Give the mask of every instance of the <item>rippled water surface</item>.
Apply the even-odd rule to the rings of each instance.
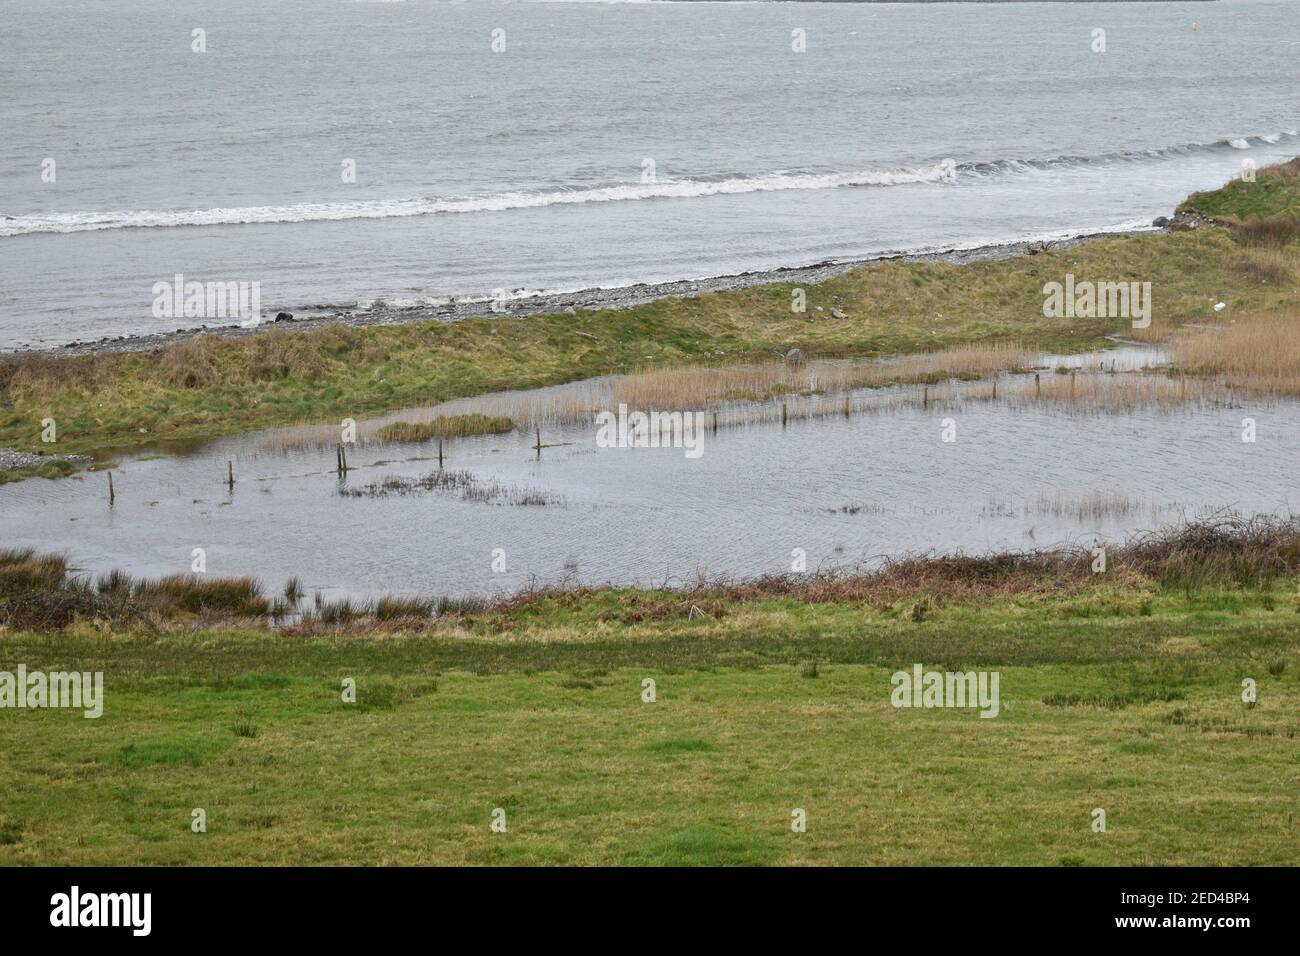
[[[205,548],[210,574],[254,574],[273,589],[299,574],[310,591],[366,597],[388,592],[460,595],[512,591],[536,582],[679,583],[701,573],[747,577],[790,570],[794,548],[805,550],[809,567],[850,567],[905,553],[1022,549],[1117,538],[1216,510],[1290,513],[1299,509],[1300,403],[1250,405],[1194,411],[1068,414],[1057,409],[972,401],[915,407],[915,388],[892,389],[903,403],[888,411],[730,427],[705,435],[702,456],[691,460],[681,448],[597,448],[594,425],[544,427],[540,457],[530,432],[447,441],[445,469],[469,472],[482,484],[539,494],[553,503],[530,506],[467,500],[455,489],[373,498],[339,493],[390,477],[419,477],[437,468],[435,445],[369,443],[350,449],[346,484],[336,476],[336,449],[309,441],[319,430],[278,430],[216,442],[190,453],[121,457],[110,508],[104,474],[0,486],[5,543],[66,551],[80,569],[155,574],[189,571],[193,548]],[[1242,418],[1256,420],[1257,442],[1242,442]],[[1144,353],[1121,349],[1119,366],[1139,364]],[[495,548],[505,550],[506,572],[493,573]],[[942,442],[943,419],[952,419],[956,441]],[[224,486],[228,459],[238,480],[232,492]]]

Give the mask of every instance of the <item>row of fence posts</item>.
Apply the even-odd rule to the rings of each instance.
[[[340,443],[336,447],[336,472],[339,477],[345,477],[350,469],[347,460],[346,444]],[[227,460],[226,486],[231,492],[234,488],[233,461]],[[535,442],[533,449],[539,458],[542,450],[546,446],[542,443],[539,425],[535,429]],[[112,471],[107,471],[109,503],[113,503],[115,499]],[[444,467],[444,439],[438,439],[438,465],[440,469]],[[787,403],[781,402],[781,423],[783,428],[788,425],[789,416]],[[1034,373],[1035,398],[1041,397],[1041,382],[1039,373]],[[711,432],[716,435],[719,428],[718,413],[713,411],[711,422]],[[843,404],[843,416],[849,419],[851,407],[849,396],[845,396]],[[929,408],[929,387],[923,386],[922,408]],[[1073,398],[1075,389],[1075,377],[1072,371],[1070,390]],[[997,399],[997,383],[996,378],[993,383],[992,398]]]
[[[350,468],[348,464],[346,446],[343,442],[336,445],[336,473],[340,478],[345,477]],[[226,487],[233,492],[235,481],[233,471],[233,461],[227,460]],[[546,447],[541,441],[540,426],[536,426],[533,449],[539,458],[542,450]],[[115,502],[115,493],[112,471],[107,471],[108,496],[110,504]],[[440,469],[445,466],[444,439],[438,439],[438,465]],[[783,428],[788,425],[789,416],[787,403],[781,402],[781,423]],[[719,428],[718,413],[713,411],[711,419],[711,433],[717,435]],[[846,419],[850,417],[850,398],[845,396],[843,404],[843,414]],[[928,407],[928,385],[923,389],[923,407]],[[1036,397],[1039,392],[1039,376],[1036,372],[1035,377]],[[996,398],[996,380],[994,386],[994,398]]]

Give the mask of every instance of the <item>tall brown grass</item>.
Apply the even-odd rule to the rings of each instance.
[[[1232,227],[1234,237],[1245,246],[1252,247],[1283,247],[1300,233],[1300,216],[1285,214],[1249,219],[1239,223],[1234,223]]]
[[[1030,367],[1039,355],[1015,345],[993,345],[937,351],[867,362],[814,361],[798,365],[775,363],[714,368],[663,369],[622,377],[615,382],[610,400],[612,404],[626,403],[630,408],[663,410],[682,409],[702,409],[734,401],[758,401],[792,395],[820,395],[901,383],[938,382],[946,379],[975,377],[1006,370]]]
[[[1178,366],[1189,373],[1212,377],[1225,387],[1244,389],[1257,393],[1282,396],[1300,396],[1300,312],[1239,319],[1221,328],[1196,330],[1182,336],[1174,343],[1173,356]]]
[[[205,578],[187,575],[176,575],[154,580],[137,580],[120,571],[113,571],[96,581],[71,574],[65,556],[35,553],[32,549],[4,549],[0,551],[0,626],[13,629],[58,630],[78,620],[104,623],[137,624],[174,619],[182,615],[228,619],[258,618],[266,613],[267,603],[257,582],[250,578]]]
[[[378,428],[374,436],[382,441],[407,442],[422,442],[437,438],[444,439],[511,432],[516,428],[515,422],[506,416],[489,416],[479,413],[448,416],[440,415],[429,421],[417,422],[395,422]]]

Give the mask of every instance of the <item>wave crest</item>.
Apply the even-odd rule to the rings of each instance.
[[[999,160],[958,164],[950,159],[925,166],[829,173],[783,173],[713,180],[691,179],[538,192],[506,192],[488,196],[456,199],[426,198],[212,208],[199,210],[159,210],[84,212],[36,216],[5,217],[0,223],[0,238],[42,233],[67,233],[132,228],[155,228],[372,219],[503,211],[565,205],[662,199],[680,199],[759,192],[854,187],[884,187],[952,181],[960,175],[984,177],[1027,171],[1173,158],[1200,152],[1250,148],[1251,143],[1274,144],[1283,136],[1295,138],[1294,130],[1276,134],[1123,153],[1038,160]]]

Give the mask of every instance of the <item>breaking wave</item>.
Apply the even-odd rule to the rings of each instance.
[[[0,238],[42,233],[67,233],[132,228],[156,228],[350,220],[493,212],[566,205],[662,199],[682,199],[761,192],[856,187],[882,187],[949,182],[967,176],[982,177],[1008,175],[1016,172],[1169,159],[1200,153],[1249,148],[1255,144],[1274,144],[1283,137],[1296,138],[1295,130],[1275,134],[1106,155],[956,163],[951,158],[926,166],[823,173],[782,173],[715,179],[691,179],[533,192],[514,191],[479,197],[390,199],[184,210],[99,211],[0,218]]]

